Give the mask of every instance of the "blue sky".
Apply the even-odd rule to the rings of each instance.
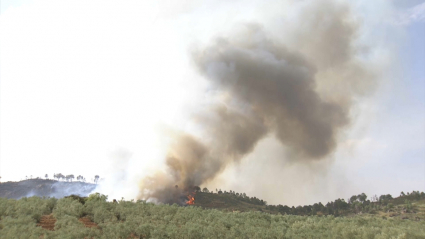
[[[405,34],[405,41],[399,45],[399,62],[401,70],[399,74],[390,87],[384,94],[379,104],[380,108],[377,121],[371,128],[371,133],[377,137],[381,141],[389,143],[388,152],[382,152],[381,157],[386,158],[374,165],[365,165],[363,174],[368,175],[372,175],[376,172],[376,177],[384,179],[390,185],[396,185],[403,181],[410,182],[410,185],[405,187],[411,190],[415,187],[423,191],[425,188],[425,66],[425,23],[422,12],[422,20],[416,21],[412,21],[404,26]],[[408,4],[407,8],[414,7]]]

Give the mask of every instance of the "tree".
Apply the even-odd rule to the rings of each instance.
[[[48,174],[45,174],[45,178],[48,179]]]
[[[360,202],[364,203],[366,201],[367,197],[368,196],[364,193],[361,194],[357,196],[357,197]]]
[[[385,195],[381,195],[379,198],[379,203],[381,203],[385,205],[389,202],[389,200],[393,199],[391,195],[389,194]]]
[[[59,182],[59,180],[65,178],[63,177],[65,176],[60,173],[56,174],[54,174],[54,178],[57,178],[58,180]]]
[[[205,193],[208,193],[210,191],[205,187],[201,190]]]
[[[94,181],[97,185],[97,183],[99,179],[99,175],[95,175]]]
[[[73,179],[75,178],[73,174],[69,175],[67,175],[66,178],[67,182],[68,180],[72,182]]]

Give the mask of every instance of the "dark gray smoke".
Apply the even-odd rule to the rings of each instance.
[[[209,46],[191,51],[194,64],[200,75],[207,79],[218,93],[228,97],[227,105],[219,104],[201,112],[193,117],[204,130],[202,139],[185,133],[176,133],[166,161],[169,172],[165,181],[164,175],[149,178],[149,186],[145,181],[141,197],[152,197],[166,202],[168,190],[175,184],[184,188],[205,183],[211,180],[231,162],[237,162],[253,150],[258,142],[268,134],[273,134],[291,154],[290,160],[320,160],[330,155],[337,146],[339,132],[350,123],[349,111],[352,105],[352,97],[368,85],[365,81],[371,81],[367,68],[355,60],[357,53],[353,44],[356,38],[357,24],[349,21],[350,11],[348,6],[336,4],[330,1],[323,2],[310,7],[301,14],[300,29],[291,33],[298,41],[287,46],[275,39],[259,24],[243,24],[231,36],[216,38]]]
[[[247,117],[251,118],[255,116],[261,118],[268,130],[274,132],[281,142],[301,156],[314,159],[318,159],[330,153],[336,147],[335,136],[338,130],[348,122],[346,109],[336,103],[323,101],[315,90],[315,83],[314,76],[316,71],[312,64],[310,63],[298,53],[292,52],[264,37],[260,27],[253,25],[248,25],[248,38],[246,42],[233,42],[226,39],[218,39],[215,44],[196,54],[194,58],[198,68],[211,82],[221,90],[228,92],[237,101],[248,106],[251,112]],[[221,122],[217,122],[217,127],[221,128]],[[256,35],[260,35],[261,39],[255,39]],[[232,133],[231,129],[226,133]]]

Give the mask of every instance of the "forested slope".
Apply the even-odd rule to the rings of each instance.
[[[349,200],[339,199],[324,203],[319,202],[312,205],[296,206],[291,207],[284,205],[266,205],[268,203],[255,197],[249,197],[245,194],[236,193],[232,191],[215,193],[209,192],[206,189],[205,192],[195,192],[195,205],[204,208],[213,208],[229,212],[238,211],[242,212],[253,211],[267,212],[273,214],[284,214],[293,215],[312,216],[316,215],[321,216],[325,215],[342,216],[350,216],[363,215],[376,216],[388,218],[394,218],[414,220],[425,220],[425,192],[414,191],[406,194],[403,191],[399,197],[394,198],[390,195],[372,196],[370,201],[365,194],[353,195]]]

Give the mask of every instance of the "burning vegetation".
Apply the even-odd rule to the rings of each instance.
[[[199,186],[190,186],[184,190],[186,195],[187,200],[186,201],[186,205],[194,205],[195,203],[195,198],[196,192],[202,191],[201,190]]]
[[[194,195],[189,194],[187,197],[188,201],[185,203],[188,205],[194,205],[195,204],[195,200]],[[193,194],[195,194],[194,192]]]

